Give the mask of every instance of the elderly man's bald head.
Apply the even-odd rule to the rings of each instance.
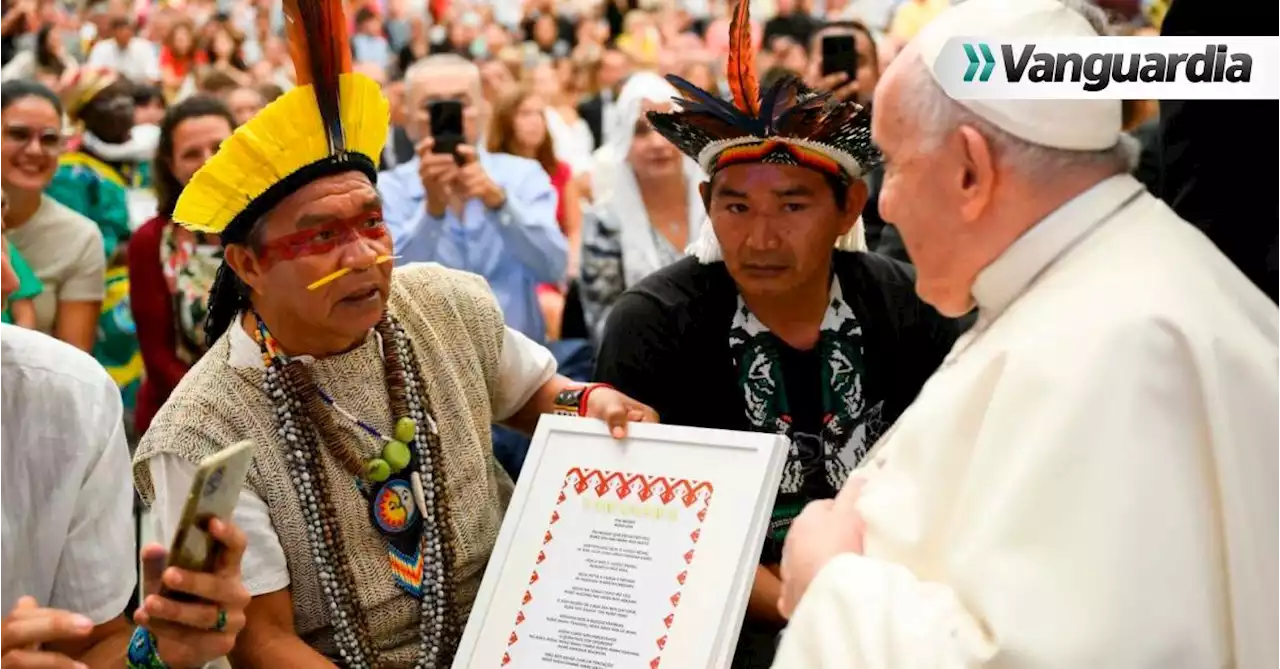
[[[441,100],[457,100],[464,105],[464,133],[468,144],[475,145],[479,139],[488,108],[483,95],[480,70],[473,62],[453,54],[438,54],[419,60],[410,67],[405,75],[404,114],[408,122],[406,129],[413,141],[420,141],[429,135],[429,117],[427,109],[431,102]]]
[[[1128,171],[1137,157],[1136,142],[1124,134],[1112,148],[1098,151],[1067,150],[1033,143],[1014,135],[947,96],[922,59],[918,46],[912,43],[889,65],[876,90],[871,134],[885,157],[884,179],[879,202],[881,217],[897,226],[917,270],[917,289],[923,299],[945,314],[958,317],[972,307],[971,288],[978,274],[1027,230],[1065,202],[1108,177]]]

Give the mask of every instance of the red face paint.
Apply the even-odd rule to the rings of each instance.
[[[325,255],[342,246],[362,238],[375,241],[384,241],[390,244],[390,235],[382,219],[381,208],[348,218],[337,220],[286,235],[266,243],[259,255],[259,259],[269,264],[296,259],[307,256]]]

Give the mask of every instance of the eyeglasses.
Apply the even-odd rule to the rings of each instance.
[[[19,125],[10,125],[4,128],[4,141],[24,147],[28,146],[32,141],[38,142],[40,149],[49,154],[55,154],[61,151],[65,142],[65,137],[59,130],[51,128],[37,129]]]

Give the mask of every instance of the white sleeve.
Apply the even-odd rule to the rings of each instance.
[[[1181,333],[1173,328],[1139,323],[1081,337],[1065,352],[1061,341],[1029,342],[1001,356],[996,383],[987,397],[974,396],[982,411],[974,440],[940,447],[965,453],[956,468],[937,468],[933,476],[962,476],[958,497],[946,509],[911,509],[911,487],[934,485],[921,454],[903,450],[896,465],[892,441],[883,452],[884,466],[868,472],[857,505],[867,524],[867,554],[890,554],[909,541],[911,565],[872,557],[842,556],[825,567],[805,593],[783,639],[776,669],[890,668],[947,669],[979,666],[997,657],[999,666],[1026,669],[1219,667],[1232,665],[1222,523],[1201,377],[1213,373],[1195,368]]]
[[[245,587],[253,597],[287,588],[290,582],[286,559],[282,546],[271,521],[268,508],[264,501],[246,487],[241,493],[233,514],[233,522],[246,534],[247,544],[241,566]],[[190,486],[198,469],[196,465],[174,454],[162,453],[150,458],[148,465],[155,492],[155,499],[151,509],[155,537],[168,549],[181,517]]]
[[[111,51],[114,47],[110,44],[111,40],[104,40],[94,45],[89,54],[87,60],[86,65],[97,68],[108,67],[113,67],[115,64],[112,58]]]
[[[137,556],[133,510],[133,489],[130,484],[130,463],[124,428],[119,390],[108,376],[102,375],[103,382],[97,408],[85,411],[81,443],[96,451],[89,463],[75,502],[75,510],[57,566],[53,589],[47,606],[76,612],[87,616],[97,624],[102,624],[122,614],[132,595],[136,584]]]
[[[555,377],[557,370],[557,362],[550,351],[511,327],[506,327],[500,359],[497,386],[495,390],[492,408],[495,422],[500,422],[512,416],[525,406],[540,388]]]
[[[139,57],[143,59],[145,73],[147,78],[152,81],[159,81],[161,77],[159,62],[159,54],[157,49],[148,42],[145,49],[139,49]]]

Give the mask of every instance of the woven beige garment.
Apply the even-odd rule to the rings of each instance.
[[[454,575],[459,623],[464,625],[498,532],[513,483],[492,456],[490,426],[504,331],[501,313],[486,283],[478,276],[423,263],[394,270],[389,307],[412,339],[441,436],[451,521],[456,537]],[[186,376],[153,421],[134,457],[135,484],[148,505],[155,498],[146,460],[158,453],[173,453],[194,462],[240,440],[253,439],[258,445],[247,485],[265,501],[288,562],[297,632],[308,644],[327,655],[336,657],[327,608],[323,601],[302,514],[277,432],[275,412],[262,389],[262,369],[235,369],[228,364],[229,340],[224,334]],[[321,458],[331,480],[348,561],[357,581],[358,596],[383,661],[393,667],[411,667],[417,655],[418,603],[396,586],[382,539],[370,521],[367,504],[338,462],[325,451]],[[392,423],[378,338],[373,336],[351,352],[313,362],[311,369],[318,384],[344,408],[389,434]],[[378,451],[377,443],[337,417],[334,422],[370,457]]]

